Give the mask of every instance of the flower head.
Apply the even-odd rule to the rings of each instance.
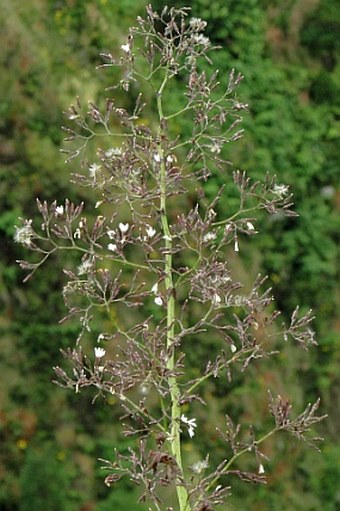
[[[91,260],[87,259],[88,260],[85,260],[79,265],[77,269],[78,275],[83,275],[88,273],[92,270],[93,264]]]
[[[122,43],[121,48],[123,51],[124,52],[128,54],[130,53],[130,48],[129,44],[123,44]]]
[[[94,353],[96,358],[101,358],[105,356],[106,352],[107,351],[103,348],[99,347],[95,347],[94,349]]]
[[[161,297],[160,296],[156,296],[154,300],[154,303],[157,305],[161,306],[163,305],[163,301]]]
[[[154,228],[149,225],[148,226],[146,230],[147,235],[150,239],[151,238],[155,235],[156,231]]]
[[[190,419],[189,419],[184,415],[182,413],[181,417],[181,421],[185,424],[187,425],[188,433],[191,439],[195,434],[195,429],[197,426],[196,422],[196,418]]]
[[[102,166],[95,163],[94,163],[89,166],[89,174],[92,179],[96,179],[97,175],[97,173],[100,169],[101,167]]]
[[[64,213],[64,206],[62,205],[58,206],[56,206],[55,211],[56,215],[58,216],[62,216]]]
[[[207,22],[202,20],[201,18],[193,17],[192,17],[189,22],[189,24],[192,29],[193,30],[197,32],[202,31],[204,30],[207,25]]]
[[[272,191],[273,191],[274,194],[281,198],[288,194],[289,188],[287,185],[281,184],[279,185],[275,184]]]
[[[111,252],[116,252],[117,250],[117,245],[113,243],[109,243],[108,246],[108,250],[113,251]]]
[[[14,238],[15,242],[19,243],[26,246],[30,246],[31,245],[31,241],[34,235],[34,232],[31,225],[32,224],[32,220],[25,220],[25,224],[23,226],[19,227],[15,226],[16,231],[14,235]]]
[[[119,228],[122,234],[125,234],[129,229],[129,223],[123,224],[125,223],[119,223]]]

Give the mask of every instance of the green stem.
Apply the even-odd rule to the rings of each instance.
[[[175,331],[174,327],[175,323],[175,302],[173,276],[172,245],[172,239],[167,216],[167,208],[166,171],[164,150],[161,143],[158,146],[159,155],[161,160],[160,165],[160,212],[162,228],[165,242],[165,265],[164,270],[167,301],[167,349],[169,354],[169,359],[167,365],[168,370],[172,372],[175,366],[175,356],[174,343]],[[183,469],[181,451],[180,424],[180,391],[176,377],[170,376],[168,380],[169,384],[171,399],[171,430],[170,435],[171,451],[181,472],[183,473]],[[185,487],[177,484],[176,489],[179,503],[180,511],[190,511],[191,509],[187,491]],[[157,94],[157,103],[160,125],[160,140],[162,140],[162,127],[164,118],[162,104],[162,93],[167,82],[168,77],[167,72]]]

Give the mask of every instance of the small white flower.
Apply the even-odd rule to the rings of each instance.
[[[213,240],[216,239],[216,232],[210,232],[206,233],[203,237],[203,242],[207,243],[208,242]]]
[[[151,238],[155,235],[156,231],[154,228],[148,225],[147,230],[146,228],[146,232],[149,238]]]
[[[192,40],[197,44],[201,44],[207,46],[211,43],[210,42],[209,38],[205,36],[202,34],[195,34],[192,36]]]
[[[100,169],[101,167],[102,166],[95,163],[94,163],[89,166],[89,174],[92,179],[95,179],[97,175],[97,173]]]
[[[190,419],[189,419],[184,415],[182,413],[181,420],[182,422],[187,425],[188,429],[188,433],[191,439],[195,434],[195,429],[197,426],[196,422],[196,418]]]
[[[248,221],[246,224],[248,230],[250,231],[254,231],[255,229],[254,225],[250,222]]]
[[[122,234],[125,234],[129,229],[129,223],[123,224],[125,223],[119,223],[119,228]]]
[[[197,474],[201,474],[205,469],[209,467],[208,459],[208,455],[207,458],[203,460],[199,461],[198,461],[191,466],[192,471]]]
[[[110,148],[104,153],[106,158],[112,158],[114,156],[121,156],[122,154],[122,149],[118,147],[114,148]]]
[[[115,230],[111,230],[107,231],[107,234],[111,240],[114,239],[115,239],[116,234]]]
[[[64,209],[63,205],[59,205],[61,206],[56,206],[56,207],[55,211],[57,216],[62,216],[64,213]]]
[[[16,231],[14,235],[14,241],[23,245],[27,246],[31,245],[31,239],[33,238],[34,234],[33,230],[31,226],[33,220],[31,220],[25,221],[25,225],[21,227],[15,227]]]
[[[239,252],[239,247],[238,240],[236,237],[234,244],[234,250],[235,252]]]
[[[161,297],[160,296],[156,296],[154,300],[154,303],[159,306],[162,306],[163,305],[163,301]]]
[[[109,243],[108,246],[108,250],[113,251],[111,252],[116,252],[117,250],[117,245],[113,243]]]
[[[155,161],[155,162],[159,163],[161,161],[161,157],[159,153],[154,153],[153,157]]]
[[[207,24],[207,22],[202,20],[201,18],[194,17],[190,19],[189,24],[192,29],[196,31],[200,31],[204,30]]]
[[[130,53],[130,48],[129,44],[125,44],[121,45],[121,50],[122,48],[123,52],[128,53],[126,54]]]
[[[81,237],[81,233],[80,228],[77,228],[74,233],[74,238],[76,239],[80,239]]]
[[[152,286],[151,291],[152,292],[156,294],[158,293],[158,283],[156,283]]]
[[[83,275],[88,273],[92,268],[92,262],[89,260],[85,260],[79,265],[77,269],[78,275]]]
[[[212,153],[219,154],[220,154],[221,150],[221,145],[216,142],[215,142],[210,146],[210,150]]]
[[[166,159],[166,160],[168,163],[172,163],[174,162],[174,158],[173,155],[168,155]]]
[[[272,190],[274,194],[275,194],[281,198],[288,194],[289,188],[287,185],[281,184],[279,185],[275,184],[273,190]]]
[[[94,349],[95,357],[97,358],[101,358],[105,356],[106,352],[107,351],[103,348],[99,347],[95,347]]]
[[[231,352],[234,353],[237,351],[237,347],[233,344],[231,344],[230,347]]]
[[[221,303],[221,298],[216,292],[215,294],[212,301],[213,301],[214,304],[217,305],[220,303]]]
[[[260,464],[258,469],[258,473],[260,474],[264,474],[265,472],[264,466],[261,464]]]

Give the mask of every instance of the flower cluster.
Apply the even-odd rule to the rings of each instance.
[[[73,148],[66,151],[68,161],[81,156],[81,170],[73,175],[73,181],[98,193],[95,218],[83,215],[83,204],[36,202],[43,219],[40,230],[28,219],[15,229],[15,241],[35,252],[36,262],[20,261],[21,267],[30,271],[28,278],[58,250],[74,251],[80,257],[75,271],[64,269],[67,280],[62,293],[68,313],[62,320],[79,317],[80,330],[75,347],[62,352],[71,369],[55,368],[58,384],[78,392],[91,385],[99,395],[114,396],[123,412],[121,419],[124,435],[136,439],[135,447],[122,454],[116,451],[115,462],[104,462],[110,473],[104,480],[109,487],[125,476],[144,489],[141,498],[160,511],[164,485],[171,485],[176,492],[180,511],[210,511],[223,504],[230,491],[229,483],[235,475],[243,480],[261,483],[266,482],[265,469],[267,458],[258,446],[277,431],[285,430],[307,441],[309,427],[325,418],[316,415],[318,404],[308,406],[302,414],[292,420],[290,402],[280,397],[270,400],[269,408],[274,420],[273,428],[260,437],[249,426],[247,434],[226,415],[226,429],[217,431],[229,452],[219,465],[211,456],[190,465],[182,452],[182,441],[196,441],[197,419],[192,417],[196,407],[204,402],[199,390],[210,377],[216,386],[224,373],[231,380],[236,369],[246,370],[252,362],[276,354],[277,341],[290,339],[305,348],[315,344],[311,311],[301,315],[298,308],[293,312],[289,326],[276,324],[279,312],[273,309],[273,297],[264,277],[258,276],[248,290],[235,277],[235,261],[243,250],[243,240],[257,234],[258,212],[264,210],[274,215],[295,216],[288,186],[269,176],[255,183],[242,171],[234,171],[232,185],[239,193],[239,206],[225,219],[221,214],[226,194],[223,186],[214,197],[205,195],[202,183],[212,174],[225,171],[227,165],[226,146],[242,136],[241,113],[248,107],[236,97],[236,89],[243,77],[232,70],[226,84],[220,84],[216,72],[209,73],[201,63],[211,63],[209,54],[214,48],[205,33],[206,21],[188,16],[190,9],[164,8],[159,14],[148,4],[145,18],[139,18],[120,47],[118,58],[110,53],[103,54],[104,68],[115,66],[122,69],[122,79],[113,86],[128,91],[132,83],[136,89],[141,80],[149,83],[153,104],[147,111],[157,110],[159,124],[145,121],[145,104],[140,93],[129,111],[108,97],[103,109],[90,102],[85,114],[79,99],[66,113],[68,120],[76,126],[64,128]],[[214,346],[197,368],[188,367],[193,343],[205,343],[208,338],[214,339]],[[183,106],[177,112],[171,99],[171,87],[184,83]],[[179,130],[175,122],[182,115],[193,121],[189,135]],[[238,458],[247,453],[254,455],[247,470],[237,468]],[[95,158],[88,155],[88,142],[98,137],[98,147]],[[89,348],[94,331],[96,346]],[[204,426],[203,416],[198,414],[200,425]],[[100,324],[109,329],[100,333]],[[193,474],[187,477],[187,467]]]

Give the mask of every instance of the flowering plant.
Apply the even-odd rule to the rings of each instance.
[[[208,456],[190,466],[182,456],[182,439],[186,434],[192,440],[201,427],[196,418],[182,413],[194,402],[205,404],[199,391],[205,381],[225,373],[231,381],[233,366],[246,370],[251,362],[274,354],[271,344],[276,338],[293,339],[306,348],[316,343],[310,324],[313,318],[311,311],[301,317],[297,308],[293,313],[289,325],[276,326],[279,312],[273,309],[271,290],[264,288],[266,279],[258,276],[249,292],[241,292],[242,285],[234,279],[228,257],[231,251],[240,252],[240,237],[256,235],[256,211],[265,210],[272,214],[294,216],[289,188],[267,175],[263,183],[254,182],[241,171],[234,171],[232,182],[239,192],[239,207],[229,218],[220,218],[218,208],[224,194],[224,186],[211,201],[204,194],[204,184],[215,171],[225,173],[231,167],[224,155],[227,144],[242,137],[241,112],[248,107],[238,100],[235,91],[242,78],[232,70],[224,87],[217,81],[218,71],[208,74],[200,68],[202,60],[211,63],[210,52],[215,49],[204,33],[206,22],[189,16],[189,9],[164,8],[160,15],[148,5],[146,19],[138,18],[117,58],[109,53],[103,54],[104,68],[117,67],[123,70],[119,83],[109,89],[121,88],[134,98],[134,106],[130,112],[108,97],[104,110],[91,102],[85,114],[79,100],[67,112],[67,118],[75,124],[75,129],[66,127],[67,139],[75,145],[67,152],[69,161],[81,156],[82,173],[72,175],[75,182],[95,190],[99,195],[95,208],[102,210],[92,225],[83,214],[83,203],[77,206],[66,199],[64,205],[36,201],[43,220],[40,232],[27,219],[17,228],[15,239],[37,254],[36,262],[19,261],[22,267],[29,270],[28,278],[57,250],[73,250],[82,256],[76,271],[64,270],[69,280],[62,291],[68,311],[66,318],[79,317],[81,329],[75,346],[62,353],[72,366],[70,374],[59,366],[55,368],[59,384],[77,391],[93,385],[100,394],[116,395],[124,412],[124,433],[136,437],[136,447],[124,455],[118,452],[114,461],[105,462],[110,473],[105,480],[109,486],[125,475],[145,489],[141,497],[158,511],[164,505],[161,488],[165,485],[174,485],[180,511],[208,511],[222,503],[229,493],[232,474],[249,481],[265,482],[265,457],[259,446],[277,431],[284,430],[311,443],[318,439],[308,437],[309,427],[324,418],[316,415],[319,401],[292,419],[290,401],[270,395],[269,409],[274,419],[274,427],[259,439],[251,428],[249,440],[240,439],[240,429],[226,413],[226,429],[218,429],[219,437],[228,444],[231,456],[215,466]],[[186,343],[203,333],[215,338],[219,351],[200,368],[200,374],[192,378],[186,363]],[[100,332],[92,356],[81,346],[84,335],[91,336],[91,325],[95,318],[115,311],[123,316],[126,307],[135,310],[128,321],[116,321],[109,330]],[[157,127],[153,126],[143,118],[146,105],[136,91],[141,81],[146,88],[150,106],[157,111]],[[167,93],[176,80],[184,85],[183,105],[173,112]],[[238,458],[247,451],[254,454],[258,470],[249,472],[235,468]],[[191,135],[185,137],[175,129],[180,116],[191,119]],[[191,304],[200,304],[200,317],[190,314]],[[89,143],[98,140],[96,156],[92,158]],[[194,189],[197,193],[194,205],[188,205]],[[144,310],[152,312],[139,319]]]

